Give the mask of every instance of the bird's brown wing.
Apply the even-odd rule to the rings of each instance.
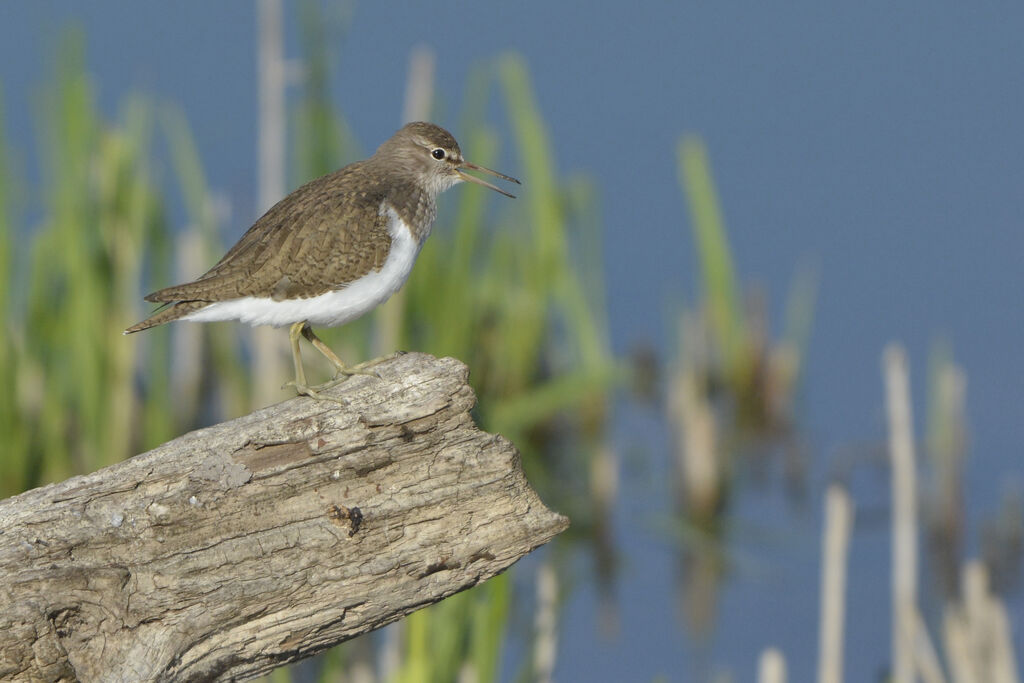
[[[342,181],[355,170],[354,165],[308,183],[283,199],[258,220],[212,269],[195,281],[162,289],[147,296],[146,300],[156,302],[202,301],[212,302],[251,296],[281,299],[315,296],[340,287],[382,267],[390,248],[389,216],[380,212],[384,196],[371,186]]]

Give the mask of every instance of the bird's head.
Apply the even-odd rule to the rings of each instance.
[[[436,196],[459,182],[466,181],[487,187],[506,196],[514,198],[511,194],[488,182],[464,171],[470,169],[486,173],[514,183],[519,184],[517,179],[469,162],[464,159],[457,142],[448,131],[431,123],[415,122],[406,125],[379,147],[374,157],[388,160],[392,167],[411,174],[413,180],[424,187],[431,195]]]

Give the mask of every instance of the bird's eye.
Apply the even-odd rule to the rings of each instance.
[[[446,155],[445,151],[441,148],[436,148],[432,151],[432,155],[435,159],[440,160],[444,159]]]

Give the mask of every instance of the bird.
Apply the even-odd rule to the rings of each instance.
[[[329,361],[336,371],[334,381],[355,374],[376,374],[362,366],[348,367],[315,333],[311,326],[332,327],[351,322],[388,300],[406,281],[437,216],[437,196],[463,180],[480,185],[511,198],[515,196],[466,170],[479,171],[519,185],[518,179],[466,161],[454,136],[436,124],[412,121],[400,129],[367,158],[306,183],[280,200],[258,219],[212,268],[194,281],[168,287],[146,295],[145,300],[163,304],[149,317],[123,331],[127,335],[173,321],[237,321],[251,325],[288,326],[295,377],[285,385],[292,385],[298,395],[335,401],[322,393],[323,386],[308,386],[300,355],[300,337],[305,339]]]

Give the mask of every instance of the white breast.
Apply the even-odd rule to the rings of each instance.
[[[389,220],[389,232],[392,238],[390,250],[381,269],[370,273],[340,289],[309,298],[279,301],[266,297],[248,297],[214,303],[181,319],[201,322],[235,320],[252,325],[270,325],[278,327],[306,320],[313,326],[337,326],[356,319],[384,302],[402,286],[408,278],[421,246],[410,229],[389,206],[386,210]]]

